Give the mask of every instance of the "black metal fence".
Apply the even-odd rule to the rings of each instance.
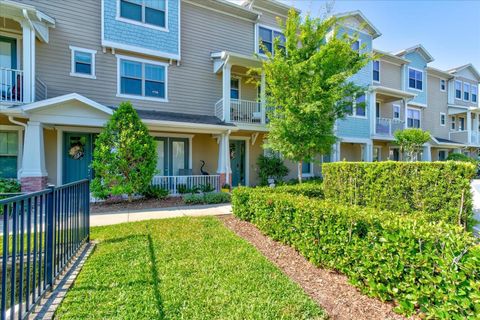
[[[38,301],[52,286],[54,281],[83,244],[89,240],[89,207],[90,193],[88,180],[83,180],[59,187],[0,200],[1,228],[1,319],[24,319]]]

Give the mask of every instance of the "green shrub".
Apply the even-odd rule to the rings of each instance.
[[[192,194],[187,194],[183,196],[183,199],[186,204],[214,204],[225,203],[230,202],[230,194],[228,193],[217,192],[215,193]]]
[[[413,163],[386,161],[387,162],[366,163],[347,162],[327,163],[323,165],[323,185],[326,199],[346,205],[358,205],[394,211],[409,212],[422,211],[430,214],[436,219],[443,219],[449,222],[465,225],[473,217],[472,196],[470,190],[470,180],[474,177],[476,169],[474,165],[468,163],[454,162],[417,162]]]
[[[232,194],[233,213],[240,218],[252,222],[264,233],[276,240],[293,247],[311,262],[324,268],[337,270],[347,275],[351,283],[361,289],[363,293],[385,300],[395,300],[397,304],[396,311],[408,315],[418,312],[429,318],[473,318],[480,313],[480,247],[473,236],[458,226],[442,222],[430,222],[420,213],[414,216],[395,212],[349,205],[340,205],[330,201],[313,199],[301,196],[284,193],[268,192],[263,188],[237,188]]]
[[[461,153],[452,153],[450,154],[449,154],[446,160],[458,161],[465,162],[470,162],[476,164],[477,162],[476,160],[468,156]]]
[[[21,186],[17,179],[12,179],[0,178],[0,193],[17,193],[21,192]]]
[[[322,183],[317,180],[313,181],[306,181],[301,184],[289,185],[279,186],[274,188],[275,192],[284,192],[289,193],[295,195],[302,195],[307,197],[318,198],[324,198],[324,194],[323,187]]]
[[[149,185],[143,192],[142,194],[145,198],[152,199],[157,199],[162,200],[166,198],[169,194],[169,191],[158,186],[153,185]]]
[[[259,169],[258,174],[260,181],[260,185],[264,186],[268,184],[268,179],[274,179],[275,183],[277,184],[282,181],[285,176],[288,175],[289,170],[288,169],[281,158],[277,156],[268,156],[260,155],[257,160],[257,164]]]

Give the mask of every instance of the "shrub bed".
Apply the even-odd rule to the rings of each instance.
[[[449,222],[465,225],[472,217],[472,196],[470,190],[470,181],[475,175],[476,168],[473,164],[449,161],[445,162],[398,162],[388,161],[375,163],[347,162],[341,162],[324,164],[322,169],[324,179],[323,184],[325,192],[325,198],[341,204],[358,205],[395,211],[408,212],[421,211],[433,214],[435,219],[444,219]]]
[[[397,304],[396,311],[408,315],[419,312],[428,317],[439,318],[471,318],[480,313],[480,247],[473,236],[458,226],[442,222],[436,223],[428,221],[422,214],[413,215],[400,215],[396,212],[355,206],[343,206],[330,201],[313,199],[302,196],[273,192],[267,192],[262,188],[239,188],[234,190],[232,198],[233,212],[239,218],[250,221],[271,238],[292,246],[313,263],[322,267],[337,270],[347,275],[351,283],[359,288],[366,294],[385,300],[395,300]]]
[[[213,193],[193,194],[188,194],[183,196],[183,199],[186,204],[213,204],[226,203],[230,202],[230,194],[226,193],[218,192],[211,192]]]

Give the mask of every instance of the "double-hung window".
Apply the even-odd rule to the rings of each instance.
[[[462,82],[457,80],[455,82],[455,97],[456,99],[460,99],[461,101],[462,97]]]
[[[423,89],[423,73],[422,71],[411,68],[409,68],[409,88],[422,91]]]
[[[461,117],[459,117],[459,131],[464,131],[465,129],[465,118]]]
[[[476,85],[472,85],[471,88],[471,100],[473,103],[477,103],[478,95],[478,87]]]
[[[303,161],[302,164],[302,176],[312,176],[313,174],[312,170],[313,168],[312,163],[310,162]]]
[[[470,84],[465,82],[463,84],[463,100],[465,101],[469,101],[470,99]]]
[[[440,113],[440,124],[441,126],[445,126],[446,124],[446,114],[444,113]]]
[[[360,50],[360,41],[358,40],[356,40],[352,42],[351,45],[351,49],[354,51],[359,52]]]
[[[393,119],[400,119],[400,105],[393,105]]]
[[[166,28],[167,20],[167,0],[120,0],[120,9],[119,16],[124,19],[130,20],[135,22],[152,26],[162,28]]]
[[[375,60],[374,62],[373,60],[373,81],[378,82],[380,81],[380,62],[379,60]]]
[[[453,116],[451,118],[451,130],[455,130],[456,128],[456,118],[457,117]]]
[[[163,176],[182,176],[190,174],[189,165],[189,147],[190,141],[188,138],[166,137],[157,137],[156,139],[157,159],[157,174]]]
[[[353,116],[365,117],[366,115],[366,97],[365,95],[361,95],[357,97],[350,103],[348,104],[347,105],[345,110],[346,114]]]
[[[446,80],[442,79],[440,81],[440,91],[445,92],[446,90]]]
[[[278,49],[284,51],[285,49],[285,44],[286,40],[284,35],[282,32],[275,30],[262,26],[258,26],[258,36],[259,44],[258,53],[262,54],[266,54],[266,52],[270,52],[273,56],[275,54],[274,39],[278,38],[279,42]]]
[[[96,51],[94,50],[86,49],[70,46],[71,54],[71,70],[70,75],[75,76],[89,78],[94,79],[96,78],[95,73],[95,57]]]
[[[231,81],[231,88],[230,93],[231,91],[230,97],[231,99],[235,99],[236,100],[240,99],[240,78],[232,78]]]
[[[17,174],[18,168],[17,166],[18,162],[18,131],[0,131],[0,178],[17,178]]]
[[[119,80],[118,95],[120,96],[150,100],[167,101],[167,64],[165,63],[125,57],[119,57],[118,63],[119,67]]]
[[[408,109],[407,114],[407,127],[410,128],[420,128],[420,117],[421,113],[420,110],[416,109]]]

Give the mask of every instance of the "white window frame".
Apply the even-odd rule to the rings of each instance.
[[[307,177],[305,178],[312,177],[314,176],[314,169],[313,164],[314,164],[313,162],[309,162],[310,166],[310,172],[308,173],[303,173],[303,169],[302,172],[302,177]]]
[[[440,79],[440,90],[441,92],[445,92],[446,91],[447,83],[445,79]],[[442,83],[444,87],[442,90]]]
[[[408,89],[420,92],[422,92],[424,91],[425,81],[424,71],[413,67],[408,67],[407,72],[408,72],[407,77],[408,85]],[[419,89],[410,87],[410,79],[409,75],[410,73],[410,69],[413,70],[420,72],[422,76],[422,89]]]
[[[280,28],[273,27],[266,25],[256,23],[255,27],[255,32],[254,36],[255,44],[255,53],[263,57],[267,57],[264,53],[260,53],[260,43],[259,29],[262,28],[269,29],[272,33],[272,53],[273,57],[275,55],[273,42],[274,44],[274,32],[282,33],[285,37],[283,30],[279,29]]]
[[[401,106],[397,104],[393,104],[392,107],[392,118],[395,119],[400,120],[401,118]],[[398,108],[398,117],[395,117],[395,111],[396,113],[395,109]]]
[[[446,113],[442,112],[440,112],[440,126],[446,126]],[[443,122],[442,124],[442,120],[443,118]]]
[[[167,63],[151,60],[140,58],[128,56],[124,55],[116,54],[117,62],[117,92],[116,97],[131,99],[149,101],[164,102],[168,102],[168,70],[169,64]],[[144,64],[149,64],[161,66],[165,67],[165,98],[161,98],[149,97],[143,95],[138,95],[124,94],[121,93],[121,60],[126,60],[143,63],[142,68],[144,70]],[[143,86],[144,80],[144,72],[142,70],[142,90],[142,94],[144,89]]]
[[[456,118],[455,116],[451,116],[450,129],[451,130],[456,130]]]
[[[423,128],[422,127],[422,110],[420,109],[414,108],[410,108],[408,107],[406,111],[406,127],[409,128],[408,125],[408,110],[412,110],[420,112],[419,113],[419,129]],[[412,127],[410,128],[414,128],[416,127]]]
[[[478,103],[478,86],[473,84],[471,84],[470,95],[472,104],[473,103]],[[473,93],[475,93],[475,99],[477,100],[473,101]],[[475,91],[474,89],[475,87]]]
[[[379,60],[374,60],[372,63],[372,81],[375,83],[380,83],[381,81],[381,77],[380,73],[381,75],[380,69],[381,71],[381,61]],[[374,63],[377,62],[378,62],[378,67],[379,65],[378,72],[378,80],[375,80],[373,75],[374,73]]]
[[[471,88],[471,84],[467,82],[463,82],[462,93],[462,99],[463,101],[468,102],[470,101],[470,94]],[[469,94],[468,95],[468,99],[465,99],[465,93]],[[466,92],[465,87],[468,86],[468,90]]]
[[[150,24],[144,22],[140,22],[136,20],[125,18],[120,15],[121,7],[121,0],[116,0],[117,4],[116,16],[115,18],[116,20],[134,25],[140,26],[161,31],[165,32],[169,32],[168,15],[169,17],[168,10],[169,6],[168,5],[168,1],[170,0],[165,0],[165,27],[162,27]],[[142,21],[145,21],[145,3],[146,2],[142,1]]]
[[[462,81],[456,80],[455,79],[454,95],[455,99],[458,100],[463,100],[463,88]],[[460,84],[460,98],[458,98],[456,94],[457,90],[457,84]]]
[[[95,50],[77,47],[75,46],[69,46],[69,47],[71,51],[71,67],[70,76],[85,78],[92,79],[96,79],[95,57],[97,51]],[[75,52],[81,52],[91,54],[92,59],[91,64],[91,72],[93,72],[89,75],[90,74],[77,73],[75,70]]]
[[[365,111],[365,115],[357,115],[357,110],[356,106],[357,102],[356,101],[357,97],[354,98],[352,102],[352,114],[347,114],[347,117],[351,117],[356,118],[366,119],[368,114],[368,110],[367,96],[367,92],[364,92],[366,93],[361,94],[365,96],[365,105],[364,109]]]

